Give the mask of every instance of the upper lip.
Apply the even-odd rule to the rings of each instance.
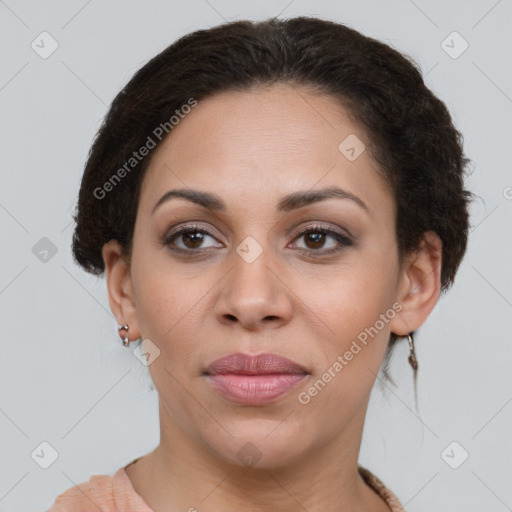
[[[279,355],[268,353],[264,353],[255,355],[240,353],[234,353],[216,360],[207,367],[205,371],[206,375],[229,374],[252,375],[274,374],[278,373],[285,374],[308,374],[307,370],[299,364]]]

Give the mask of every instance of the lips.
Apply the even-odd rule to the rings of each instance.
[[[207,367],[204,373],[212,387],[230,401],[246,405],[262,405],[276,400],[290,391],[309,374],[307,370],[300,365],[286,358],[273,354],[261,354],[255,355],[236,353],[222,358],[215,361]]]
[[[206,374],[210,375],[227,374],[248,375],[283,374],[306,374],[307,372],[302,366],[284,357],[273,354],[267,354],[251,355],[240,353],[235,353],[217,360],[206,368]]]

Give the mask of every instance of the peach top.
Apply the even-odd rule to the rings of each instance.
[[[103,475],[92,475],[87,482],[70,488],[58,496],[48,512],[102,512],[153,512],[141,496],[137,494],[132,485],[125,470],[126,466],[117,470],[113,476]],[[392,512],[405,512],[401,504],[394,494],[374,475],[368,470],[359,466],[359,472],[365,481],[386,503]],[[139,459],[135,459],[131,464]]]

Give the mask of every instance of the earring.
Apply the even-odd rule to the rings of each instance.
[[[128,335],[128,331],[129,329],[128,325],[124,324],[118,327],[118,331],[120,335],[123,342],[124,346],[129,346],[130,342]],[[126,334],[123,338],[121,331],[126,331]]]
[[[409,332],[408,337],[410,354],[408,358],[408,361],[415,373],[418,369],[418,363],[415,352],[414,347],[414,343],[413,334]]]

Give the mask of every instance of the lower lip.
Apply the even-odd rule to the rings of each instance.
[[[208,375],[209,380],[217,390],[229,399],[240,404],[251,405],[262,405],[273,401],[290,391],[307,375],[303,374],[275,374],[253,375],[227,374]]]

